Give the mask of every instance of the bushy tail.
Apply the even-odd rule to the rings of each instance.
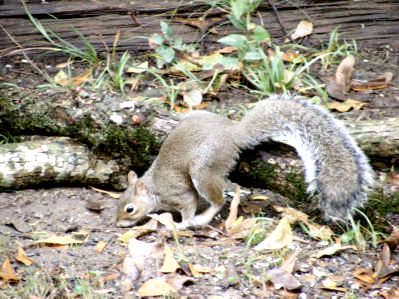
[[[346,219],[352,213],[354,208],[361,207],[367,199],[367,193],[372,187],[374,183],[374,175],[367,158],[347,131],[332,115],[322,108],[311,104],[307,101],[296,97],[275,95],[257,104],[238,125],[236,143],[243,149],[256,145],[269,139],[285,143],[294,147],[304,163],[305,169],[305,179],[308,185],[307,192],[311,194],[315,193],[319,199],[319,206],[325,213],[326,217],[333,218]]]

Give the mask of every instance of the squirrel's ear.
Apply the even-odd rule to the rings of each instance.
[[[147,187],[142,180],[138,179],[136,180],[135,189],[135,194],[138,195],[142,194],[146,194],[148,193],[148,189]]]
[[[134,171],[130,171],[128,174],[128,184],[130,185],[135,184],[138,178],[136,173]]]

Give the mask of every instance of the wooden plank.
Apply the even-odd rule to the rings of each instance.
[[[79,36],[71,29],[72,25],[92,43],[98,51],[105,51],[104,43],[111,49],[115,34],[120,30],[122,42],[118,50],[149,51],[147,41],[139,37],[147,36],[160,32],[159,22],[163,20],[169,22],[173,16],[186,17],[198,17],[210,8],[201,1],[166,1],[162,0],[142,1],[104,1],[90,0],[50,1],[46,4],[37,1],[28,4],[31,12],[43,25],[50,28],[61,37],[83,48],[83,43]],[[339,25],[344,37],[350,39],[354,38],[375,46],[382,44],[387,44],[394,40],[399,40],[399,1],[374,0],[346,1],[278,1],[274,0],[282,20],[287,30],[293,30],[299,21],[306,19],[310,20],[314,25],[315,31],[310,39],[314,41],[327,41],[331,31]],[[6,0],[0,7],[0,22],[12,36],[25,46],[42,45],[46,42],[33,26],[27,18],[20,2],[13,0]],[[262,21],[274,39],[283,39],[282,30],[266,0],[259,8],[259,14],[254,15],[254,21],[258,22]],[[172,22],[171,26],[176,36],[181,36],[186,43],[198,41],[201,35],[198,29],[179,23]],[[0,54],[6,54],[16,47],[0,29]],[[209,49],[221,46],[215,42],[222,36],[210,34],[205,37]],[[230,24],[215,28],[225,35],[237,31]],[[134,13],[140,24],[136,23],[128,13]],[[222,11],[213,10],[213,14],[223,16]],[[58,20],[51,19],[48,14],[56,16]]]

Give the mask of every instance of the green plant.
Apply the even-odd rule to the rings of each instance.
[[[331,32],[325,53],[326,51],[330,55],[323,57],[322,62],[323,68],[327,69],[330,65],[338,63],[340,61],[339,57],[345,57],[352,54],[355,55],[358,53],[357,42],[353,39],[351,43],[349,43],[345,40],[341,43],[341,33],[338,32],[339,26],[338,26]]]
[[[24,0],[21,0],[25,11],[33,25],[41,34],[54,48],[49,48],[50,51],[59,51],[70,55],[74,58],[78,58],[82,60],[82,61],[86,61],[92,64],[97,64],[101,61],[95,49],[87,39],[77,30],[71,25],[71,29],[82,39],[87,50],[83,50],[62,38],[50,29],[43,26],[40,21],[34,18],[30,12]],[[57,20],[54,16],[53,18]]]

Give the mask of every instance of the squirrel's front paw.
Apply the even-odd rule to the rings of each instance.
[[[193,219],[188,220],[184,221],[175,224],[176,230],[185,230],[189,228],[190,228],[194,229],[199,227],[199,225],[194,222]]]

